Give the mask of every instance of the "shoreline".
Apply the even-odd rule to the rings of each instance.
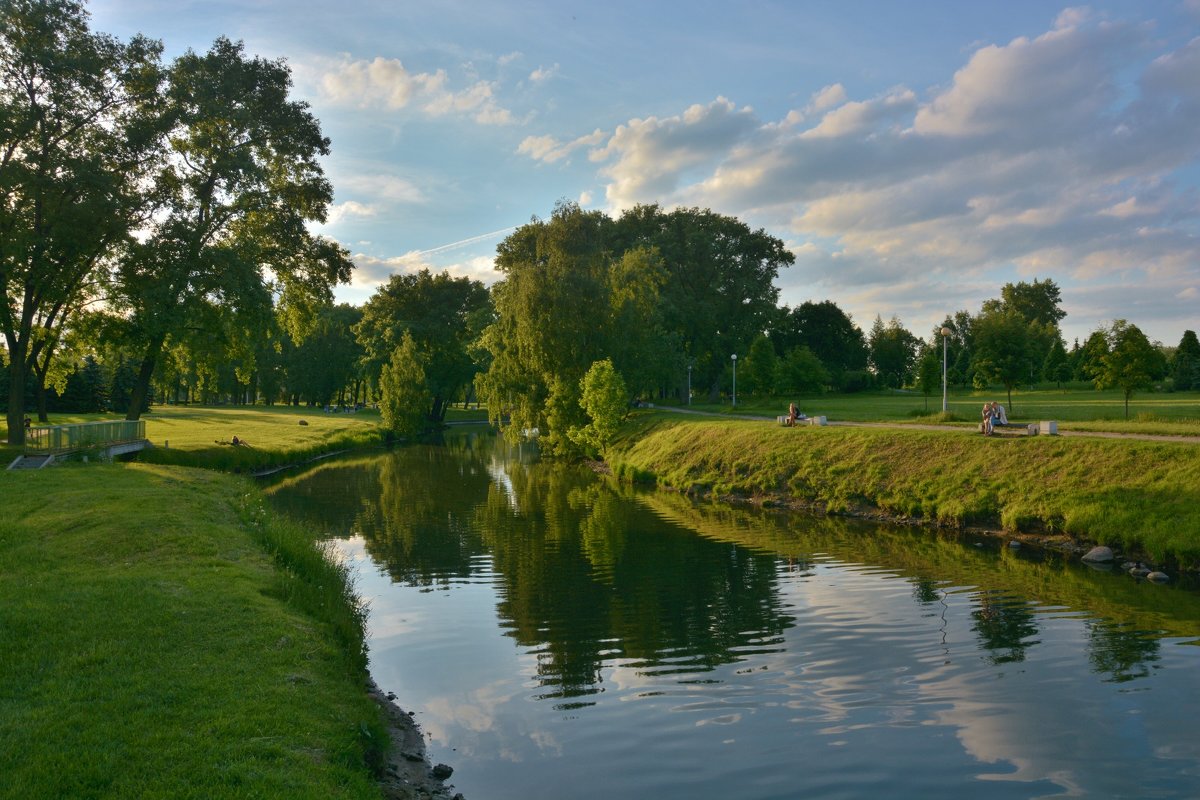
[[[402,709],[395,701],[395,695],[380,688],[372,676],[368,678],[367,693],[376,703],[383,713],[391,742],[383,774],[378,780],[384,797],[390,800],[465,800],[462,794],[454,791],[453,785],[445,783],[454,770],[445,764],[432,765],[428,758],[423,736],[412,714]]]

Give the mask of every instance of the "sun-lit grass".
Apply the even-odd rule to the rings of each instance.
[[[320,555],[307,532],[288,527],[268,515],[249,482],[215,472],[149,465],[91,465],[0,475],[5,514],[0,519],[0,676],[0,796],[16,798],[111,797],[378,797],[368,762],[376,764],[386,736],[363,685],[362,611],[347,587],[345,572]]]
[[[949,431],[899,430],[895,428],[782,428],[768,423],[732,420],[703,421],[664,413],[637,415],[608,457],[616,473],[677,488],[722,494],[784,496],[816,503],[836,512],[874,506],[893,514],[953,524],[993,524],[1013,530],[1048,530],[1144,550],[1159,559],[1172,558],[1191,564],[1200,563],[1200,446],[1185,444],[1051,437],[986,438]]]

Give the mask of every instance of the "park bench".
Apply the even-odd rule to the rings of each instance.
[[[1057,424],[1055,420],[1028,423],[1015,423],[1011,422],[1006,425],[996,424],[993,428],[993,435],[1015,436],[1057,435]]]
[[[807,416],[797,418],[796,425],[827,426],[827,418],[824,416]],[[776,417],[778,425],[787,426],[788,415],[782,415]]]

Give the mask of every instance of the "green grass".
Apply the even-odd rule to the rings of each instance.
[[[15,798],[91,797],[378,797],[368,763],[377,764],[385,738],[377,709],[363,691],[362,611],[347,587],[344,572],[317,552],[308,533],[285,526],[267,514],[249,482],[213,472],[137,464],[58,468],[30,473],[0,473],[5,512],[0,524],[0,614],[0,796]]]
[[[892,514],[951,524],[1000,525],[1009,530],[1044,530],[1145,551],[1158,560],[1176,560],[1190,566],[1200,562],[1200,446],[1185,444],[1050,437],[986,438],[952,432],[865,428],[782,428],[763,422],[727,420],[701,421],[664,412],[638,415],[607,456],[618,476],[648,480],[679,489],[747,496],[781,496],[818,504],[836,512],[875,507]]]

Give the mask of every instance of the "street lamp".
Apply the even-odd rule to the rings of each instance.
[[[688,378],[687,379],[687,405],[692,405],[692,395],[691,384],[692,370],[693,366],[690,362],[687,367]]]
[[[942,411],[944,415],[947,411],[947,343],[951,330],[949,327],[943,326],[940,331],[943,338],[943,396]]]
[[[733,379],[732,402],[732,406],[736,409],[736,372],[737,356],[735,352],[731,357],[732,361]]]

